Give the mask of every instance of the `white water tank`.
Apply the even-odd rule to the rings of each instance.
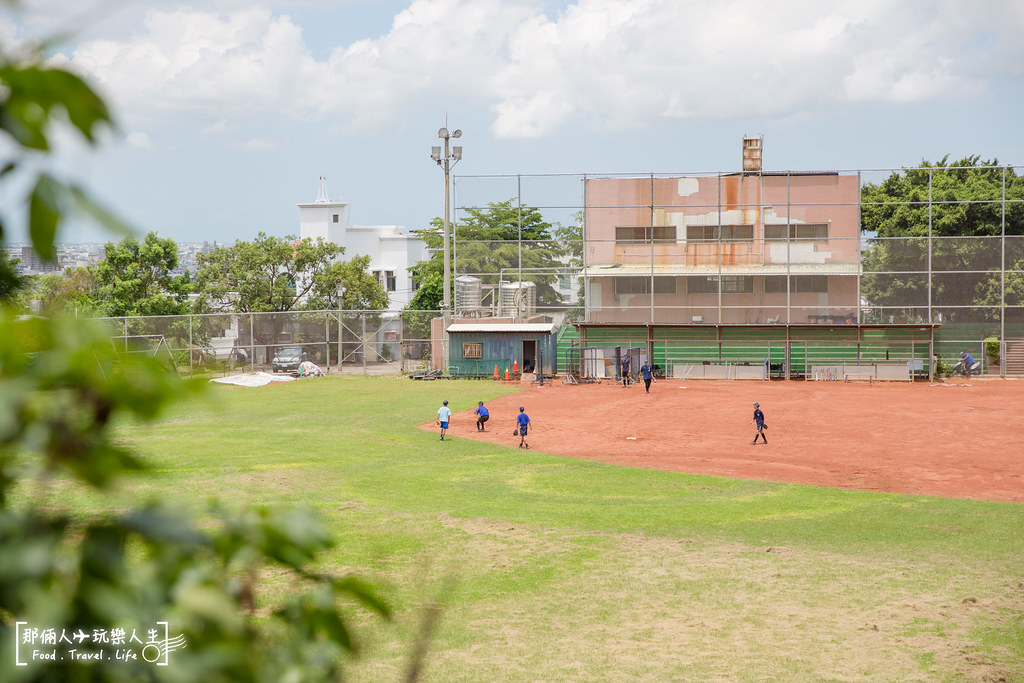
[[[456,315],[479,316],[482,311],[482,281],[478,278],[472,276],[465,275],[455,278],[455,309]]]
[[[499,316],[526,317],[534,315],[536,311],[537,288],[535,283],[522,281],[518,282],[502,283],[499,287]]]

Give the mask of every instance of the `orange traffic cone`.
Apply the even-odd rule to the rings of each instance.
[[[510,379],[508,366],[507,368],[506,366],[504,377],[504,380],[508,381]]]
[[[513,372],[518,372],[518,366],[517,359],[514,359],[513,370]]]
[[[495,364],[493,377],[496,381],[500,379],[500,377],[497,364]]]

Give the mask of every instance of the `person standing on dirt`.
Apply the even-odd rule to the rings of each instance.
[[[755,409],[752,420],[756,424],[757,430],[754,439],[750,444],[755,446],[758,442],[758,435],[762,438],[764,443],[767,444],[767,440],[764,431],[766,428],[764,421],[764,415],[759,406],[759,403],[756,402],[753,404]]]
[[[627,387],[630,380],[630,371],[631,361],[628,349],[626,353],[622,358],[621,363],[621,368],[622,382],[624,387]]]
[[[478,416],[477,421],[477,426],[478,432],[485,431],[484,427],[484,423],[489,420],[489,411],[484,405],[484,401],[479,401],[477,408],[474,413]]]
[[[653,380],[653,371],[646,359],[640,369],[640,373],[645,385],[645,393],[649,393],[652,380]]]
[[[516,419],[517,423],[517,428],[516,433],[522,438],[518,448],[530,448],[526,440],[529,425],[531,422],[530,418],[525,413],[525,408],[521,406]]]
[[[451,414],[451,410],[448,406],[448,401],[444,399],[442,407],[438,411],[438,417],[440,429],[440,441],[444,441],[444,437],[449,426],[449,422]]]

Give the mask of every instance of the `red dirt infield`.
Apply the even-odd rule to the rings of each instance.
[[[1017,502],[1024,502],[1024,427],[1024,381],[975,379],[969,382],[897,383],[775,381],[771,382],[659,381],[645,394],[643,384],[626,387],[609,383],[568,386],[559,381],[487,402],[491,417],[485,433],[477,433],[472,408],[453,414],[450,435],[509,445],[519,443],[512,433],[520,404],[532,420],[528,441],[537,451],[627,466],[850,489]],[[768,444],[749,445],[756,431],[751,420],[756,400],[764,411]]]

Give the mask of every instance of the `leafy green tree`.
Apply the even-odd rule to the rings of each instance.
[[[168,404],[195,395],[205,384],[182,381],[147,354],[118,354],[100,323],[64,316],[19,318],[5,306],[0,316],[0,681],[122,681],[127,680],[236,681],[339,680],[345,654],[357,648],[341,600],[351,600],[386,618],[390,609],[360,580],[315,570],[317,554],[333,543],[322,524],[308,511],[276,510],[233,512],[217,508],[199,525],[160,502],[122,510],[114,498],[102,498],[123,473],[145,470],[145,463],[126,449],[111,432],[112,423],[155,419]],[[48,152],[54,127],[64,122],[92,143],[98,126],[111,122],[104,104],[81,79],[65,71],[43,67],[43,52],[6,60],[0,45],[0,145],[13,151],[1,180],[20,174],[35,177],[26,200],[27,226],[37,252],[52,255],[56,233],[66,210],[79,205],[111,225],[121,225],[76,188],[53,178],[31,159],[31,151]],[[168,620],[187,645],[174,653],[174,666],[161,670],[142,660],[60,660],[16,668],[16,621],[59,632],[154,628],[158,620]],[[260,619],[253,617],[259,601],[258,575],[265,569],[280,574],[289,583],[289,594]],[[65,502],[68,491],[89,488],[107,504],[78,509]]]
[[[483,284],[497,285],[502,276],[507,280],[518,278],[520,265],[523,280],[537,284],[537,301],[539,305],[556,305],[563,302],[553,286],[560,272],[567,266],[563,258],[570,252],[556,237],[555,232],[559,227],[544,220],[538,208],[520,207],[509,201],[490,204],[486,210],[469,209],[467,218],[454,225],[453,236],[457,246],[458,272],[480,278]],[[439,217],[431,220],[432,228],[416,232],[432,251],[432,256],[410,268],[421,286],[406,309],[411,310],[438,310],[443,298],[442,288],[444,264],[443,245],[443,222]]]
[[[355,256],[350,260],[334,262],[320,277],[322,281],[312,288],[303,308],[310,310],[334,310],[340,308],[347,310],[385,310],[389,303],[389,297],[385,288],[368,270],[370,263],[370,256]],[[339,307],[337,292],[337,284],[339,279],[345,288],[344,300]]]
[[[337,278],[342,278],[347,288],[352,288],[352,297],[346,296],[346,305],[362,305],[368,308],[386,308],[387,295],[380,283],[370,284],[371,277],[356,274],[361,263],[363,270],[370,260],[366,256],[355,265],[335,262],[343,252],[343,247],[319,238],[298,240],[293,236],[282,237],[269,236],[262,232],[251,242],[240,241],[199,255],[195,285],[201,311],[273,312],[304,308],[307,301],[317,306],[336,302]]]
[[[105,248],[105,258],[96,266],[96,274],[99,285],[97,296],[100,307],[109,317],[179,315],[187,313],[189,308],[188,297],[191,286],[189,275],[174,276],[170,273],[178,266],[177,244],[171,238],[159,238],[155,232],[150,232],[141,243],[131,236],[125,237],[120,243],[106,243]]]
[[[868,233],[868,247],[863,256],[864,273],[861,282],[862,297],[874,305],[899,307],[924,306],[928,300],[928,280],[921,272],[927,271],[930,257],[933,270],[942,272],[931,284],[931,306],[999,305],[999,273],[1002,256],[999,240],[969,239],[941,239],[964,237],[974,238],[997,237],[1004,233],[1004,207],[1006,235],[1024,236],[1024,180],[1010,168],[998,167],[997,160],[987,161],[973,155],[951,164],[946,156],[937,163],[922,162],[918,168],[893,173],[880,184],[867,183],[862,190],[861,228]],[[1024,269],[1024,240],[1007,241],[1006,270]]]

